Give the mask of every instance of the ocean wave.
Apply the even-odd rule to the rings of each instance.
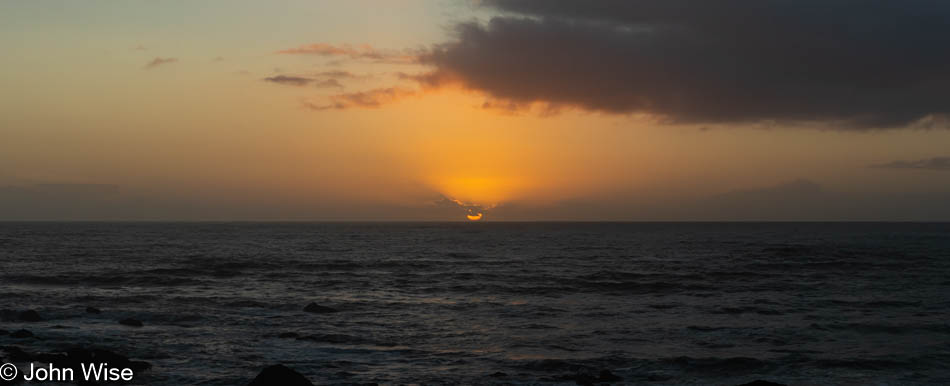
[[[5,282],[18,284],[48,286],[82,286],[105,287],[151,287],[197,285],[204,282],[193,278],[163,275],[137,275],[124,272],[119,274],[105,274],[39,275],[24,274],[16,275],[5,275],[3,278]]]

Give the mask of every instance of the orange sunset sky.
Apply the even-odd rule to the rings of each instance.
[[[946,130],[947,96],[934,90],[948,85],[950,66],[919,65],[950,60],[927,47],[876,45],[873,51],[861,51],[863,36],[841,35],[849,56],[829,57],[842,49],[807,36],[783,34],[801,26],[768,23],[764,43],[750,38],[722,46],[695,36],[750,36],[747,31],[695,21],[694,17],[635,9],[636,19],[599,15],[569,3],[562,8],[510,1],[233,1],[8,1],[0,9],[0,219],[187,220],[461,220],[478,213],[492,220],[950,220],[950,131]],[[849,57],[872,63],[845,70],[822,63],[851,64]],[[808,47],[807,55],[773,47]],[[684,26],[672,33],[661,27],[672,23]],[[884,31],[899,40],[903,31]]]

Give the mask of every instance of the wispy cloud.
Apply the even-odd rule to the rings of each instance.
[[[305,77],[285,75],[275,75],[277,76],[267,77],[262,81],[283,85],[302,87],[307,85],[312,84],[317,88],[341,88],[344,86],[335,79],[329,79],[321,80]]]
[[[417,91],[399,88],[381,88],[372,90],[350,93],[345,93],[329,96],[329,104],[318,104],[306,101],[304,103],[305,107],[315,110],[342,110],[354,108],[360,108],[369,109],[378,108],[386,104],[409,97],[417,95]]]
[[[320,88],[343,88],[343,85],[336,80],[336,79],[330,78],[332,79],[328,79],[314,83],[315,87]]]
[[[356,60],[366,60],[383,63],[396,63],[401,64],[417,62],[417,56],[407,51],[399,52],[395,51],[379,50],[369,45],[365,45],[354,46],[345,44],[343,45],[333,45],[325,43],[314,43],[277,51],[278,54],[304,55],[313,55],[329,57],[344,57]]]
[[[151,69],[163,65],[178,62],[178,59],[173,57],[165,58],[160,57],[156,57],[150,61],[145,65],[145,69]]]
[[[304,86],[314,81],[314,79],[302,77],[282,75],[276,75],[278,76],[268,77],[263,79],[264,81],[283,85],[298,86]]]
[[[317,77],[335,79],[368,79],[374,76],[370,74],[356,74],[348,71],[342,70],[332,70],[328,71],[324,71],[313,74]]]
[[[880,164],[871,165],[870,168],[896,169],[925,170],[950,171],[950,157],[936,157],[932,158],[911,161],[901,160]]]

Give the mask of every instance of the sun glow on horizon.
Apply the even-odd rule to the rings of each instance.
[[[433,188],[462,206],[476,206],[488,209],[497,206],[503,202],[517,198],[519,191],[524,185],[512,179],[492,177],[462,177],[454,178],[434,179]]]

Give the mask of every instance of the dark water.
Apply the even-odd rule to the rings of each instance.
[[[152,370],[136,375],[135,383],[161,385],[243,385],[264,366],[284,362],[317,383],[574,383],[577,375],[608,370],[630,384],[734,384],[760,379],[793,384],[950,384],[950,224],[634,223],[259,224],[255,223],[0,223],[0,309],[37,310],[47,321],[31,323],[7,320],[0,325],[4,330],[30,329],[37,338],[0,337],[0,345],[47,353],[73,346],[105,348],[153,364]],[[312,314],[302,310],[310,301],[338,309],[338,313]],[[115,322],[128,316],[144,321],[144,328],[125,327]],[[86,314],[85,306],[101,307],[103,314]],[[302,339],[277,335],[292,332]]]

